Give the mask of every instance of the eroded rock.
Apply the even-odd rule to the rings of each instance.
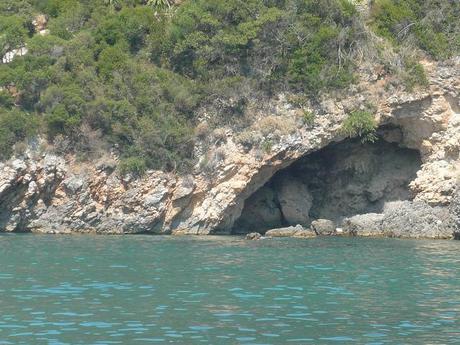
[[[358,215],[348,218],[344,219],[342,227],[345,234],[356,236],[372,237],[376,237],[383,236],[384,233],[382,225],[384,217],[384,214],[371,213],[367,214]]]
[[[416,238],[443,238],[447,239],[451,238],[454,231],[454,222],[448,208],[437,206],[433,207],[423,202],[399,201],[401,202],[392,202],[385,205],[382,226],[385,235],[397,237]]]
[[[279,178],[278,177],[276,186],[278,202],[279,203],[281,212],[285,222],[292,224],[300,224],[307,225],[310,220],[308,215],[313,203],[313,198],[308,189],[307,185],[296,179],[291,176],[283,176]]]
[[[270,237],[315,237],[315,235],[312,231],[305,229],[300,225],[296,225],[298,226],[293,226],[268,230],[265,234],[265,236]]]
[[[336,230],[336,223],[333,221],[325,219],[317,219],[319,220],[315,220],[311,223],[311,227],[314,232],[318,235],[326,236],[333,235],[335,234]]]

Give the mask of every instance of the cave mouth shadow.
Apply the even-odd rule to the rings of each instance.
[[[419,150],[400,147],[397,142],[387,142],[380,136],[374,143],[363,143],[358,139],[349,139],[336,143],[332,143],[322,149],[302,157],[289,166],[276,173],[269,181],[246,200],[241,215],[235,222],[231,234],[243,234],[255,231],[264,233],[269,229],[299,224],[308,227],[313,219],[330,219],[339,225],[344,218],[360,214],[381,212],[386,202],[401,200],[411,200],[413,197],[408,185],[415,177],[422,164]]]

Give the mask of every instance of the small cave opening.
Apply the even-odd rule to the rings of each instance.
[[[401,147],[396,139],[386,135],[391,132],[386,131],[374,143],[363,143],[358,139],[349,139],[336,143],[332,143],[322,149],[302,157],[286,168],[277,172],[269,181],[246,200],[241,215],[234,223],[232,234],[243,234],[255,231],[265,233],[268,229],[300,224],[308,227],[313,219],[327,219],[335,221],[338,226],[344,218],[360,214],[381,212],[386,201],[411,200],[413,196],[408,185],[415,177],[422,164],[419,151]]]

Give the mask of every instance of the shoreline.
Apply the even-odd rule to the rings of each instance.
[[[223,238],[237,238],[247,241],[254,241],[280,239],[311,240],[329,238],[357,238],[380,239],[420,240],[447,241],[455,241],[460,240],[453,235],[452,237],[414,237],[394,236],[376,235],[372,236],[362,235],[350,235],[346,234],[336,235],[318,235],[310,237],[280,236],[269,236],[258,239],[251,240],[246,238],[247,234],[210,234],[206,235],[202,234],[192,234],[188,233],[184,234],[150,233],[102,233],[93,231],[89,232],[78,232],[74,231],[68,232],[16,232],[10,232],[0,231],[0,236],[65,236],[79,236],[83,237],[87,236],[102,237],[138,237],[142,236],[155,237],[186,238],[198,238],[202,239]]]

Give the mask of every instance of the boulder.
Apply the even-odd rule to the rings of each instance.
[[[247,240],[257,240],[261,239],[262,235],[261,234],[256,232],[252,232],[252,233],[247,234],[245,238]]]
[[[294,237],[297,233],[306,231],[302,226],[298,225],[297,226],[293,226],[268,230],[265,234],[265,236],[270,237]]]
[[[382,223],[384,218],[384,214],[372,213],[357,215],[349,218],[345,218],[342,226],[345,233],[350,235],[357,236],[373,237],[374,236],[382,236],[383,234]]]
[[[309,224],[309,212],[312,206],[313,198],[306,185],[299,180],[287,175],[287,176],[282,175],[279,179],[279,183],[276,184],[277,187],[278,199],[282,214],[286,222],[290,224]]]
[[[384,209],[384,217],[382,223],[382,228],[386,235],[395,237],[412,238],[451,238],[455,228],[455,221],[447,208],[437,206],[433,207],[424,202],[418,201],[414,202],[408,201],[395,201],[386,203]]]
[[[311,227],[314,232],[318,235],[334,235],[336,231],[336,225],[333,221],[325,219],[317,219],[319,220],[315,220],[311,223]]]

